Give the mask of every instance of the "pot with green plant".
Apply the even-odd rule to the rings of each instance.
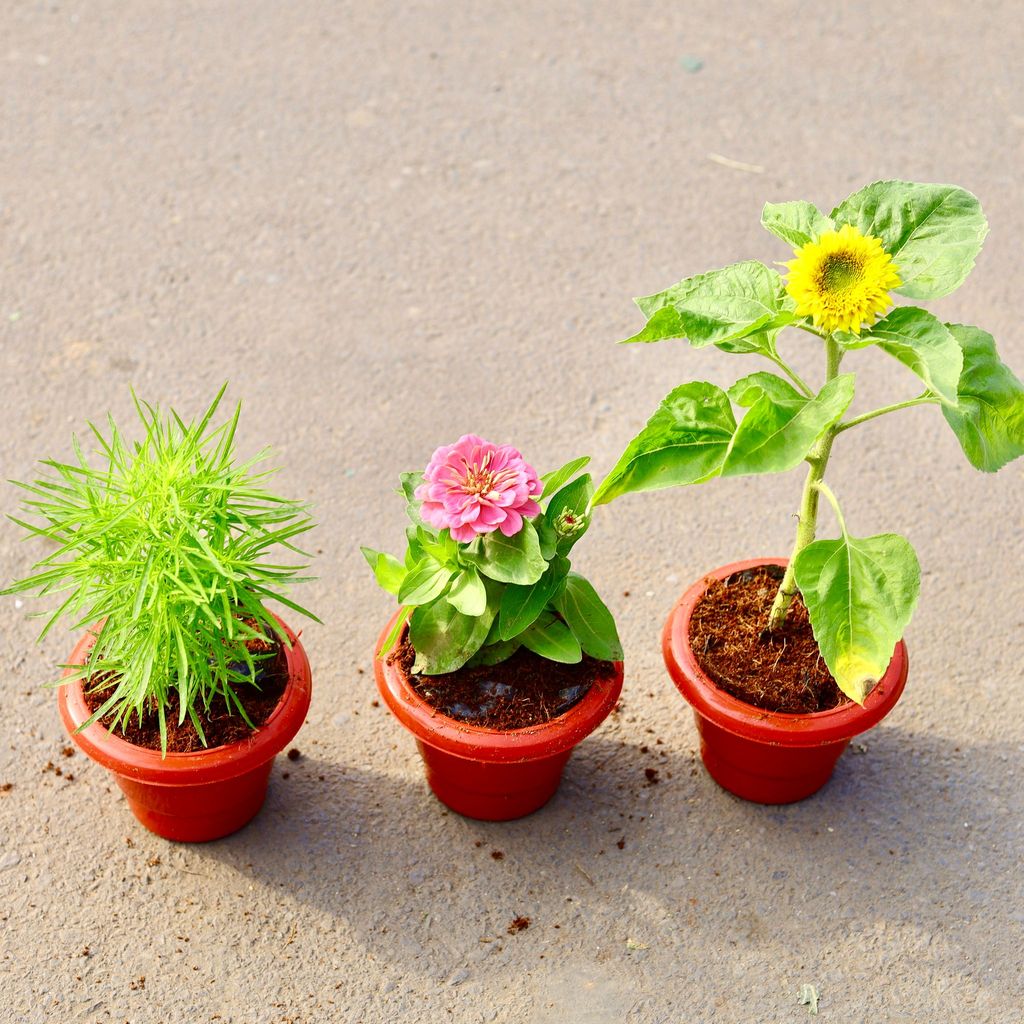
[[[243,827],[262,807],[274,756],[292,740],[305,719],[311,697],[310,667],[297,634],[266,606],[270,600],[312,618],[285,594],[290,585],[304,580],[302,564],[283,564],[271,554],[277,546],[302,557],[292,541],[313,526],[304,506],[265,490],[267,450],[239,463],[233,448],[241,405],[225,423],[212,425],[224,387],[200,419],[189,423],[136,400],[142,439],[130,444],[109,415],[106,431],[89,424],[96,449],[91,459],[75,437],[73,461],[45,460],[47,476],[18,486],[27,493],[23,518],[13,519],[31,535],[56,547],[3,594],[34,592],[59,600],[40,636],[41,641],[61,618],[83,633],[68,660],[57,695],[61,717],[76,745],[112,772],[137,818],[152,831],[175,841],[207,841]]]
[[[725,390],[702,380],[674,388],[596,491],[595,505],[626,494],[747,474],[784,472],[808,464],[791,557],[752,560],[716,569],[692,587],[672,610],[663,634],[664,655],[672,678],[695,711],[705,765],[716,780],[739,796],[772,804],[802,799],[824,785],[851,737],[874,725],[897,702],[907,675],[907,653],[902,639],[919,594],[919,565],[911,544],[896,534],[855,537],[824,477],[830,458],[855,427],[906,408],[929,404],[939,409],[973,467],[992,473],[1024,452],[1024,386],[999,359],[992,336],[977,327],[943,322],[916,304],[892,307],[892,292],[918,301],[944,297],[964,282],[979,252],[988,227],[977,198],[958,187],[880,180],[854,193],[826,216],[806,201],[767,204],[762,225],[795,249],[786,276],[752,260],[690,278],[660,293],[636,300],[648,323],[630,342],[686,339],[694,349],[713,345],[730,354],[762,356],[779,371],[750,373]],[[856,379],[848,366],[869,350],[899,362],[924,388],[911,398],[849,415]],[[824,371],[821,383],[807,383],[784,357],[779,334],[788,327],[804,331],[819,345]],[[840,537],[828,540],[816,536],[821,498],[834,509]]]
[[[541,478],[515,448],[470,435],[437,449],[424,473],[403,473],[401,480],[410,521],[404,560],[362,548],[380,586],[397,597],[400,607],[385,627],[376,648],[375,673],[379,691],[392,712],[417,740],[429,785],[440,800],[462,815],[485,820],[512,820],[537,810],[553,796],[573,748],[602,722],[617,702],[623,682],[622,653],[613,617],[588,581],[571,570],[570,551],[588,529],[592,484],[589,474],[580,474],[590,459],[582,457]]]

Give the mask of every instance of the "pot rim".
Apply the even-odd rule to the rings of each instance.
[[[58,704],[61,718],[72,740],[87,756],[120,775],[154,785],[192,785],[219,782],[245,774],[273,758],[296,734],[304,722],[311,701],[311,674],[308,660],[298,635],[275,613],[275,618],[290,640],[291,647],[283,647],[289,679],[277,705],[265,723],[248,737],[237,742],[187,753],[170,752],[163,757],[160,751],[138,746],[109,731],[98,720],[81,732],[76,731],[92,715],[84,699],[81,680],[59,685]],[[63,673],[65,677],[73,674],[74,667],[83,664],[88,651],[95,641],[97,627],[93,626],[76,644]]]
[[[620,696],[624,678],[623,661],[614,662],[613,677],[596,680],[584,698],[561,715],[539,725],[509,731],[505,731],[459,722],[430,706],[409,684],[400,670],[377,655],[397,619],[397,611],[381,632],[374,652],[374,670],[378,690],[395,717],[421,742],[452,755],[470,760],[505,763],[523,761],[552,756],[574,747],[599,726],[611,711]]]
[[[695,607],[711,581],[724,579],[737,572],[767,565],[787,566],[788,558],[767,557],[744,560],[728,564],[705,574],[687,589],[674,606],[665,624],[662,637],[663,656],[673,682],[696,712],[730,733],[764,743],[797,747],[808,747],[847,740],[871,728],[887,715],[902,694],[907,679],[909,658],[903,639],[896,644],[892,660],[882,678],[869,693],[863,706],[850,701],[830,710],[803,714],[768,711],[742,701],[720,689],[700,668],[690,646],[688,636],[690,620]]]

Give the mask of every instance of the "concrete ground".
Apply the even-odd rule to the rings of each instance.
[[[1022,466],[993,477],[973,472],[935,409],[915,409],[844,436],[829,473],[855,533],[906,532],[925,567],[920,606],[908,635],[912,680],[894,714],[845,757],[829,787],[801,805],[767,809],[718,790],[695,761],[693,721],[660,665],[658,629],[683,585],[728,559],[788,551],[801,476],[744,479],[622,501],[601,511],[577,558],[619,617],[628,660],[623,712],[577,751],[556,800],[529,820],[488,826],[448,814],[426,791],[413,742],[373,699],[371,648],[392,601],[376,589],[356,545],[398,548],[403,515],[395,477],[465,430],[516,443],[542,469],[587,452],[601,474],[671,386],[693,376],[727,383],[760,365],[679,344],[625,350],[613,344],[639,324],[630,297],[739,258],[786,259],[789,253],[757,224],[762,202],[806,197],[825,207],[878,176],[961,183],[982,197],[993,231],[966,287],[932,308],[995,333],[1007,361],[1024,371],[1019,301],[1024,103],[1018,4],[722,2],[374,3],[31,0],[0,13],[0,373],[0,466],[4,477],[28,478],[38,457],[68,453],[71,432],[108,410],[129,421],[130,391],[195,413],[225,378],[244,403],[242,446],[276,445],[283,491],[316,503],[319,580],[300,595],[327,623],[305,629],[316,689],[299,762],[277,766],[263,816],[239,835],[204,847],[172,846],[138,827],[99,766],[58,756],[64,741],[48,679],[73,642],[65,633],[36,648],[27,606],[4,600],[0,652],[6,693],[0,740],[0,896],[0,1018],[6,1022],[569,1022],[575,1024],[803,1021],[800,985],[816,985],[824,1022],[1015,1022],[1024,1019],[1022,564]],[[895,364],[865,352],[858,410],[914,390],[915,381]],[[2,576],[22,574],[41,549],[0,526]],[[815,347],[797,337],[789,348],[802,372],[818,374]],[[506,934],[517,914],[532,919],[527,931]]]

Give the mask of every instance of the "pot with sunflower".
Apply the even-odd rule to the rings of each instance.
[[[515,448],[468,435],[436,450],[424,473],[402,474],[408,516],[407,547],[403,561],[369,548],[362,549],[381,587],[396,596],[400,606],[383,629],[375,649],[375,677],[380,694],[394,715],[415,736],[430,787],[440,800],[462,815],[487,821],[519,818],[540,808],[554,795],[573,748],[602,723],[616,703],[623,683],[622,652],[613,617],[589,582],[571,569],[569,554],[589,526],[593,485],[582,457],[541,478]]]
[[[999,359],[992,337],[978,327],[943,322],[918,305],[893,306],[893,293],[915,300],[937,299],[955,290],[971,271],[988,228],[977,198],[956,186],[879,180],[843,200],[827,216],[807,201],[768,203],[762,213],[762,226],[795,249],[786,277],[754,260],[690,278],[637,302],[648,322],[630,343],[685,339],[694,349],[712,345],[728,353],[762,357],[779,372],[754,372],[725,389],[704,381],[685,382],[670,393],[597,490],[594,505],[626,494],[741,475],[783,472],[808,465],[790,558],[754,559],[713,570],[682,595],[664,627],[663,654],[672,679],[694,709],[705,766],[718,782],[739,796],[771,804],[803,799],[824,785],[851,737],[874,725],[895,705],[907,677],[907,651],[902,639],[918,597],[920,570],[911,543],[894,533],[860,538],[850,533],[837,498],[824,481],[825,467],[850,430],[884,415],[919,405],[937,406],[975,469],[992,472],[1024,453],[1024,386]],[[847,366],[869,350],[893,359],[918,379],[919,394],[852,414],[856,379]],[[820,349],[824,372],[819,382],[806,381],[788,362],[780,342],[784,328],[808,333]],[[830,540],[817,537],[819,503],[822,498],[833,508],[840,536]]]

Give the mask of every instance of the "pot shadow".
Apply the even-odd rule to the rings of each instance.
[[[386,771],[379,767],[342,765],[307,755],[294,763],[278,759],[268,800],[257,825],[224,840],[194,848],[199,857],[246,876],[273,896],[281,921],[300,920],[311,941],[357,941],[385,975],[410,971],[469,990],[480,981],[521,972],[523,949],[550,959],[538,968],[536,1018],[568,997],[561,983],[543,984],[568,964],[597,965],[611,943],[621,950],[623,934],[657,936],[657,947],[638,949],[616,973],[597,971],[591,987],[595,1007],[617,1007],[616,1015],[593,1019],[632,1020],[642,991],[658,992],[661,978],[704,930],[704,945],[819,957],[822,948],[840,946],[852,934],[867,944],[887,942],[895,928],[903,943],[924,949],[934,939],[971,963],[993,965],[1007,956],[994,947],[993,920],[1021,927],[1020,849],[1006,773],[1021,761],[1020,748],[992,743],[956,750],[936,737],[885,725],[844,755],[831,782],[814,797],[793,806],[761,806],[732,797],[710,780],[695,752],[656,741],[640,745],[617,737],[618,726],[581,744],[570,761],[559,792],[545,808],[520,821],[485,824],[446,810],[429,792],[415,750],[406,742]],[[978,968],[977,983],[1014,989],[1020,982],[1000,968],[989,974]],[[529,931],[509,934],[515,918],[530,918]],[[571,1008],[584,1010],[576,990]]]
[[[859,947],[881,946],[897,937],[903,951],[949,950],[979,986],[1012,991],[1024,1000],[1020,974],[1013,966],[1024,934],[1024,882],[1019,869],[1023,852],[1020,788],[1013,782],[1024,767],[1024,744],[984,743],[957,747],[941,737],[888,724],[854,740],[826,787],[801,803],[763,806],[732,796],[710,778],[695,751],[688,758],[675,749],[661,755],[656,799],[651,801],[644,850],[663,870],[645,883],[645,892],[667,912],[688,902],[695,910],[684,918],[689,927],[713,919],[723,944],[784,953],[800,950],[812,957],[849,939]],[[621,801],[619,779],[595,772],[593,800],[610,804]],[[615,746],[603,737],[592,746],[615,756]]]

